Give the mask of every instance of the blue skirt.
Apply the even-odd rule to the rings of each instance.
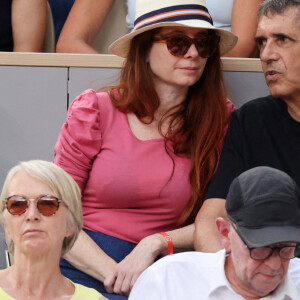
[[[110,236],[104,234],[91,231],[87,230],[84,230],[97,244],[103,251],[117,262],[122,261],[134,248],[137,244],[132,243]],[[60,264],[61,271],[63,275],[72,280],[73,282],[81,284],[88,287],[93,288],[100,292],[104,296],[112,300],[125,300],[129,298],[120,295],[112,294],[107,293],[103,283],[88,275],[82,272],[75,268],[64,259],[61,259]]]

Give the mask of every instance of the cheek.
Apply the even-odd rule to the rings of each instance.
[[[247,271],[246,264],[246,260],[243,254],[241,253],[235,253],[233,250],[231,254],[232,256],[233,264],[235,267],[235,271],[238,277],[240,278],[244,278]],[[233,248],[234,250],[234,247]]]
[[[253,260],[250,257],[249,251],[244,246],[240,241],[235,240],[232,245],[232,251],[231,253],[237,275],[240,279],[249,280],[257,273],[257,270],[261,264],[261,262]]]
[[[287,274],[289,266],[290,261],[289,260],[287,261],[283,261],[282,264],[283,272],[284,276]]]
[[[71,218],[70,220],[68,215],[68,218],[66,228],[66,232],[65,237],[69,237],[73,234],[75,230],[74,226],[75,226],[71,220]]]
[[[4,231],[6,236],[10,238],[11,236],[11,231],[9,227],[9,225],[8,227],[6,223],[3,223],[3,225]]]
[[[251,260],[243,258],[239,258],[241,259],[237,260],[235,265],[236,267],[236,272],[239,279],[245,282],[250,282],[256,278],[256,274],[258,274],[261,263]]]
[[[150,51],[149,52],[148,60],[150,67],[150,68],[154,74],[162,72],[166,70],[172,66],[176,60],[176,59],[177,58],[170,54],[166,46],[166,44],[154,43]]]
[[[168,66],[163,63],[163,59],[161,55],[157,55],[150,58],[149,63],[150,68],[153,73],[157,75],[161,75],[160,74],[164,69],[168,67]]]
[[[4,231],[7,237],[11,238],[13,237],[14,227],[14,221],[17,221],[17,217],[13,217],[6,211],[4,211],[1,217],[3,222],[2,224],[4,229]],[[18,224],[17,228],[21,227]],[[15,218],[15,220],[13,219],[10,218]]]
[[[299,90],[299,86],[300,68],[300,64],[299,57],[298,57],[293,56],[289,58],[289,65],[286,67],[291,81],[292,81],[294,86],[296,86]]]
[[[202,67],[199,73],[199,79],[198,80],[201,78],[205,70],[207,60],[203,62]]]
[[[71,218],[69,216],[69,212],[67,210],[63,210],[65,211],[62,211],[62,215],[60,217],[60,224],[59,226],[61,230],[64,234],[63,238],[68,237],[73,234],[74,230],[73,227],[75,226],[72,223]]]

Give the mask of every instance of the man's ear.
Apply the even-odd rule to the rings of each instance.
[[[216,225],[219,233],[219,237],[220,239],[222,244],[226,251],[226,253],[230,253],[231,251],[231,244],[229,234],[231,229],[231,225],[229,221],[228,220],[221,217],[218,217],[216,220]]]

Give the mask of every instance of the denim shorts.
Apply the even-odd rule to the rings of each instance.
[[[117,262],[121,261],[132,251],[136,244],[119,239],[108,235],[87,230],[83,229],[97,244],[103,251]],[[88,287],[93,288],[100,292],[104,296],[112,300],[125,300],[129,298],[122,296],[114,294],[108,294],[102,282],[82,272],[75,268],[64,259],[60,259],[60,265],[61,271],[64,276],[72,280],[73,282],[81,284]]]

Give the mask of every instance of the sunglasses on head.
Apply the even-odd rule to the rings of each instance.
[[[154,41],[157,42],[166,43],[169,51],[172,55],[177,56],[184,56],[190,48],[193,43],[197,50],[200,57],[207,58],[212,56],[216,50],[220,41],[220,37],[214,33],[210,32],[206,33],[203,32],[198,34],[195,38],[191,38],[183,34],[177,33],[179,34],[172,34],[164,36],[159,34],[154,36]]]
[[[63,201],[54,196],[50,195],[42,195],[35,199],[28,199],[22,196],[18,195],[14,195],[5,199],[6,205],[6,207],[9,213],[15,216],[19,216],[24,214],[29,206],[30,201],[31,202],[35,202],[37,208],[40,213],[45,216],[51,216],[55,214],[59,208],[59,204]]]

